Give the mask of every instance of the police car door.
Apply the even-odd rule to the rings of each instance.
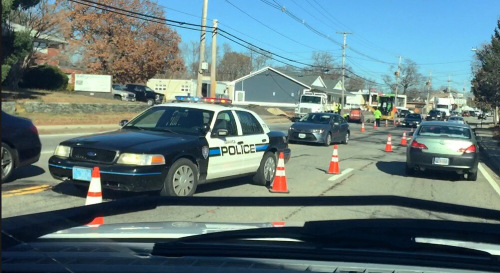
[[[244,173],[252,173],[257,171],[260,165],[263,156],[269,145],[269,137],[263,128],[260,121],[250,112],[239,110],[234,110],[241,127],[241,136],[240,140],[242,149],[244,154],[243,160],[242,171]]]
[[[208,133],[206,138],[209,145],[209,156],[207,174],[206,180],[235,175],[240,174],[239,168],[241,168],[241,153],[238,153],[237,148],[237,142],[241,141],[238,135],[238,127],[234,115],[231,110],[226,110],[218,113],[213,122],[211,132]],[[227,132],[227,135],[222,135]]]

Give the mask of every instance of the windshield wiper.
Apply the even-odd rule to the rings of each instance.
[[[164,128],[147,128],[150,129],[152,131],[158,131],[172,133],[176,134],[180,134],[181,133],[177,132]]]
[[[134,125],[128,125],[121,128],[124,129],[134,129],[143,130],[146,128],[136,126]]]

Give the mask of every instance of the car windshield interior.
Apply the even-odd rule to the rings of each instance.
[[[438,136],[442,137],[461,138],[470,139],[471,137],[471,133],[469,129],[464,127],[453,126],[439,125],[429,125],[425,126],[425,124],[419,131],[418,135],[423,136]]]
[[[302,96],[301,98],[301,102],[304,103],[311,103],[320,104],[321,102],[321,97],[311,96]]]
[[[441,115],[441,112],[439,111],[431,110],[429,113],[429,115]]]
[[[331,121],[331,117],[330,115],[314,114],[309,114],[305,116],[299,121],[302,122],[316,123],[323,124],[327,124]]]
[[[130,128],[136,128],[155,131],[170,131],[187,134],[198,135],[204,131],[200,130],[205,126],[210,126],[214,114],[212,111],[197,109],[178,107],[154,107],[139,116],[124,127],[125,129]]]

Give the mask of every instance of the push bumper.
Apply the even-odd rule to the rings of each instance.
[[[69,181],[78,185],[88,186],[90,181],[73,180],[73,167],[79,167],[88,168],[99,167],[101,179],[101,187],[121,191],[140,192],[161,190],[163,186],[168,170],[165,166],[136,166],[116,165],[96,164],[84,162],[79,162],[52,156],[48,163],[50,172],[53,178],[65,181]]]
[[[424,153],[417,149],[407,148],[410,149],[409,153],[407,157],[407,163],[408,167],[413,168],[417,166],[421,169],[439,170],[446,171],[455,171],[459,173],[472,172],[477,172],[479,159],[479,154],[477,153],[466,154],[459,156],[453,156],[437,154],[428,153]],[[435,157],[449,158],[449,165],[438,165],[432,163]]]
[[[283,150],[284,156],[284,162],[286,163],[290,160],[291,156],[291,150],[290,148],[286,148]]]

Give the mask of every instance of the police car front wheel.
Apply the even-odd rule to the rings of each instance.
[[[198,181],[198,170],[196,165],[190,160],[185,158],[182,158],[173,163],[168,173],[162,189],[160,193],[163,196],[192,196],[195,192],[197,187]]]
[[[270,185],[274,179],[276,171],[277,163],[276,154],[270,151],[265,153],[263,157],[259,168],[256,174],[254,175],[253,180],[255,184],[263,186]]]

